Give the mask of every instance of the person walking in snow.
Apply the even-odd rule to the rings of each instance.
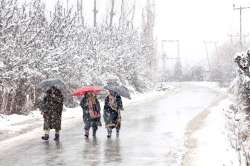
[[[45,135],[43,136],[42,137],[43,140],[48,140],[49,138],[49,133],[50,129],[55,129],[55,136],[54,140],[57,141],[59,140],[59,133],[61,129],[61,121],[63,106],[63,96],[60,90],[53,86],[48,90],[47,89],[46,94],[44,98],[43,99],[41,107],[41,112],[43,116],[44,120],[44,127]]]
[[[80,103],[81,108],[82,106],[83,114],[83,119],[85,126],[84,128],[85,132],[85,137],[88,138],[89,136],[89,131],[92,126],[92,128],[93,134],[92,132],[93,137],[96,137],[96,132],[98,128],[98,126],[101,126],[101,122],[100,120],[101,116],[100,109],[100,104],[94,93],[88,92],[87,92],[82,99]]]
[[[121,110],[123,110],[123,106],[121,96],[119,96],[116,92],[109,90],[109,95],[105,98],[104,113],[104,119],[108,134],[107,137],[110,138],[112,133],[112,129],[116,128],[116,135],[118,138],[121,125]]]

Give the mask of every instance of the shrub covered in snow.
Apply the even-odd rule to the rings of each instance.
[[[236,104],[231,105],[231,107],[227,110],[228,126],[231,132],[229,136],[229,138],[231,142],[232,147],[233,147],[239,152],[239,156],[240,162],[243,165],[249,165],[250,163],[250,134],[249,130],[250,124],[250,83],[249,66],[250,55],[248,50],[247,53],[242,52],[242,53],[237,54],[234,59],[234,60],[238,67],[238,74],[236,78],[234,80],[231,85],[230,90],[236,97]]]

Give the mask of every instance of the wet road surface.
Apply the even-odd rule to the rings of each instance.
[[[208,108],[221,98],[221,94],[211,89],[186,83],[180,86],[178,92],[170,92],[160,99],[157,99],[128,106],[122,114],[122,127],[119,139],[116,137],[114,131],[111,138],[107,140],[106,131],[103,127],[98,130],[96,139],[93,138],[85,139],[83,135],[83,126],[82,122],[77,122],[68,129],[62,131],[60,143],[53,141],[54,134],[52,130],[50,136],[50,141],[46,142],[41,140],[39,135],[33,140],[19,142],[18,145],[4,151],[0,149],[0,166],[81,166],[85,165],[92,166],[112,165],[121,166],[135,165],[174,166],[180,165],[184,152],[184,134],[187,123],[198,114]]]

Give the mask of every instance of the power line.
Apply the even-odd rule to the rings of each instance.
[[[164,57],[164,61],[162,62],[166,63],[166,61],[175,61],[180,63],[181,66],[180,53],[180,41],[178,40],[162,40],[162,51],[163,49],[165,44],[170,43],[176,43],[176,50],[177,56],[175,57],[168,57],[164,52],[163,59]],[[165,63],[164,65],[166,65]]]
[[[232,33],[227,35],[229,36],[227,37],[230,37],[231,44],[233,44],[233,38],[239,38],[240,36],[240,34],[236,33],[238,34],[234,34]],[[243,41],[246,42],[246,38],[249,37],[249,33],[245,34],[242,34]]]
[[[176,43],[176,50],[177,56],[175,57],[168,57],[165,53],[164,51],[164,53],[162,59],[163,57],[163,71],[165,71],[166,70],[165,65],[166,65],[166,61],[175,61],[174,74],[175,79],[180,80],[181,80],[182,72],[182,68],[180,56],[180,41],[178,40],[162,40],[161,45],[162,43],[162,50],[164,49],[164,45],[170,43]]]
[[[179,60],[180,58],[180,41],[178,40],[162,40],[162,49],[165,42],[166,43],[176,43],[177,45],[177,57],[173,58],[166,57],[166,59],[171,60]]]

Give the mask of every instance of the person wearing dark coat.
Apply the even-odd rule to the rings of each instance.
[[[116,135],[118,138],[121,125],[121,110],[123,110],[123,106],[121,96],[119,96],[116,92],[110,91],[109,90],[109,95],[105,98],[104,113],[103,118],[104,116],[105,125],[107,129],[108,134],[107,137],[110,138],[112,134],[112,129],[115,128],[116,128]]]
[[[101,116],[100,109],[100,104],[98,100],[95,95],[95,94],[89,92],[85,94],[80,103],[80,105],[83,111],[83,121],[85,125],[84,127],[85,133],[85,137],[88,138],[89,136],[89,131],[92,126],[93,136],[94,137],[96,137],[96,132],[98,128],[98,126],[101,126],[101,122],[100,120]]]
[[[58,141],[59,139],[59,133],[61,129],[61,121],[63,106],[63,96],[60,90],[55,87],[52,87],[48,90],[47,90],[46,94],[43,99],[41,106],[41,112],[43,116],[44,120],[44,124],[43,129],[44,127],[45,135],[41,137],[44,140],[48,140],[49,138],[49,133],[50,129],[55,129],[55,136],[54,140]]]

